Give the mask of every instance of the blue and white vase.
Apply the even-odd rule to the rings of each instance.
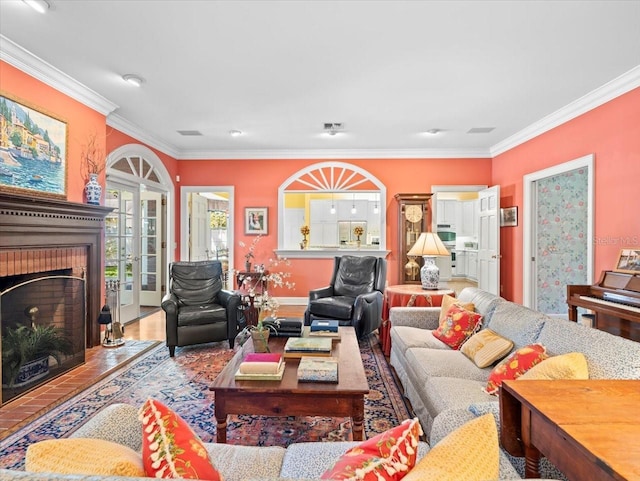
[[[89,174],[89,180],[85,186],[85,191],[86,199],[88,204],[96,205],[100,205],[101,196],[102,192],[102,187],[98,181],[98,174],[91,173],[93,174]]]

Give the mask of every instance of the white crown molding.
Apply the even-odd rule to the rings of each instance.
[[[543,118],[517,133],[492,146],[490,152],[492,157],[499,155],[543,133],[548,131],[593,109],[640,86],[640,64],[632,69],[553,113]]]
[[[180,159],[180,151],[173,146],[162,140],[149,134],[149,133],[137,125],[118,115],[113,113],[107,117],[106,122],[107,125],[120,131],[130,136],[138,141],[156,149],[176,159]]]
[[[295,150],[270,150],[188,151],[181,152],[179,159],[186,160],[215,159],[219,160],[228,159],[248,159],[257,160],[262,159],[266,160],[279,159],[377,159],[400,158],[490,158],[489,150],[483,149],[401,149],[396,150],[390,149],[353,149],[331,150],[320,149],[314,150]]]
[[[74,99],[106,116],[115,110],[118,106],[61,71],[33,54],[4,36],[0,34],[0,59]]]

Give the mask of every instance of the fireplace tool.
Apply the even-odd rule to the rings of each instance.
[[[119,288],[120,284],[119,280],[110,280],[106,282],[105,303],[102,308],[98,319],[98,323],[105,326],[105,335],[102,344],[105,347],[117,347],[123,345],[125,342],[123,338],[124,334],[124,328],[120,321],[120,313]]]

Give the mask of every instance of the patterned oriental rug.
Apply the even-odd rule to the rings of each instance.
[[[225,347],[226,343],[213,343],[179,349],[174,358],[170,358],[166,347],[162,344],[154,348],[9,436],[0,442],[0,468],[23,469],[27,445],[45,439],[66,437],[105,406],[115,403],[126,403],[139,406],[149,397],[157,398],[169,406],[188,422],[205,442],[215,442],[216,428],[214,413],[214,394],[207,388],[235,352]],[[295,442],[352,440],[351,418],[297,417],[271,417],[240,415],[228,417],[227,440],[228,444],[286,446]],[[373,335],[360,342],[360,350],[369,384],[370,392],[365,399],[365,435],[369,438],[394,426],[411,416],[380,347],[377,336]]]

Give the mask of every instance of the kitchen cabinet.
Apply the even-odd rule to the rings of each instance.
[[[309,204],[310,214],[310,229],[309,242],[311,246],[322,246],[326,247],[338,245],[338,226],[335,212],[331,214],[332,200],[311,200]]]
[[[456,250],[456,266],[455,275],[461,277],[467,277],[467,251],[461,250]]]
[[[457,225],[458,217],[458,213],[460,208],[458,200],[438,200],[436,204],[437,213],[436,211],[437,224],[445,224],[454,227]]]
[[[478,233],[478,220],[479,216],[478,207],[478,200],[461,201],[461,212],[460,221],[457,225],[457,234],[460,236],[468,236],[477,237]]]
[[[477,275],[478,269],[478,251],[467,251],[467,277],[471,279],[477,280],[478,274]]]
[[[436,265],[439,269],[439,282],[450,281],[454,273],[452,267],[451,258],[447,256],[436,256]]]

